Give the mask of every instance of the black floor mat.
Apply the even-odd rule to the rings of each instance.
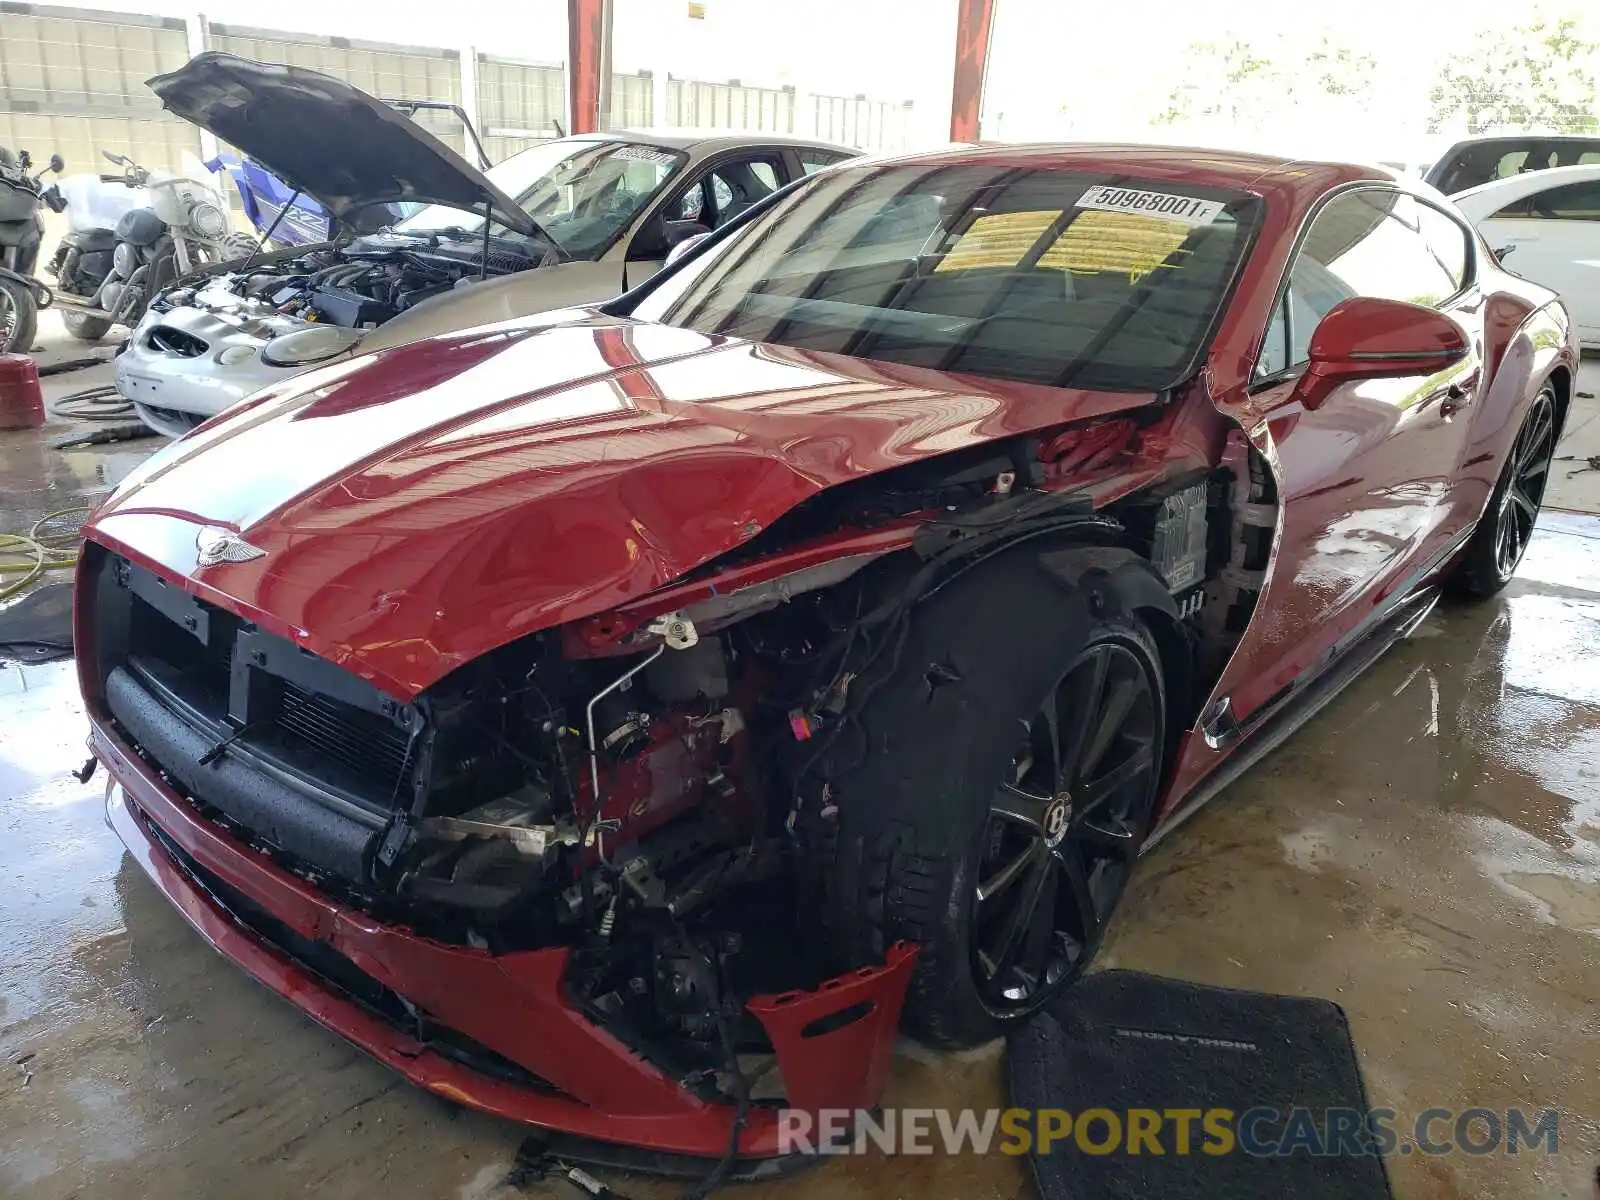
[[[72,650],[72,585],[66,581],[39,586],[18,601],[0,610],[0,658],[9,658],[34,663],[71,656]]]
[[[1064,1110],[1075,1118],[1091,1109],[1109,1110],[1120,1124],[1120,1136],[1110,1151],[1111,1128],[1102,1115],[1087,1123],[1084,1147],[1071,1135],[1053,1141],[1049,1153],[1031,1155],[1043,1200],[1285,1200],[1391,1200],[1382,1157],[1350,1150],[1369,1145],[1363,1125],[1368,1104],[1345,1014],[1332,1002],[1213,988],[1126,971],[1107,971],[1087,977],[1010,1037],[1009,1068],[1012,1103],[1019,1108]],[[1232,1119],[1212,1118],[1232,1131],[1232,1151],[1218,1154],[1224,1136],[1208,1137],[1203,1117],[1168,1117],[1169,1110],[1232,1110]],[[1138,1121],[1153,1132],[1158,1155],[1147,1138],[1130,1154],[1130,1110],[1148,1110]],[[1188,1153],[1180,1153],[1179,1124],[1190,1130]],[[1322,1149],[1273,1154],[1264,1151],[1297,1145]],[[1343,1136],[1329,1134],[1333,1122],[1347,1125]],[[1275,1110],[1271,1117],[1259,1113],[1241,1121],[1253,1109]]]

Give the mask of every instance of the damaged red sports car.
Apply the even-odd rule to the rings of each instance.
[[[90,525],[78,583],[79,664],[113,826],[154,881],[221,952],[326,1025],[442,1096],[571,1135],[706,1160],[777,1153],[777,1107],[870,1107],[879,1099],[895,1024],[943,1046],[989,1039],[1074,979],[1091,960],[1141,850],[1247,767],[1423,616],[1443,588],[1482,597],[1508,582],[1530,534],[1574,383],[1575,343],[1555,296],[1504,271],[1440,195],[1370,169],[1215,152],[1081,146],[967,149],[826,169],[749,210],[618,301],[465,331],[327,366],[245,402],[153,458],[105,502]]]

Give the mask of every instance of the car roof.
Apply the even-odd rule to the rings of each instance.
[[[1503,133],[1473,135],[1457,140],[1445,152],[1459,148],[1484,144],[1503,143],[1518,144],[1536,142],[1600,143],[1600,134],[1546,133]]]
[[[944,150],[872,159],[873,164],[966,163],[1130,174],[1153,180],[1166,180],[1257,193],[1267,190],[1319,193],[1340,183],[1366,179],[1396,183],[1409,189],[1412,181],[1402,181],[1396,172],[1375,164],[1336,163],[1257,153],[1171,145],[1084,142],[998,145],[994,144],[959,145]]]
[[[571,136],[576,140],[621,140],[679,150],[705,152],[723,149],[756,146],[770,146],[819,149],[854,156],[862,154],[860,150],[839,144],[763,131],[715,131],[688,129],[618,129]]]

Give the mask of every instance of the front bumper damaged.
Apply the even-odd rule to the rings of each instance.
[[[563,985],[570,951],[563,947],[500,954],[433,941],[333,900],[206,818],[137,755],[108,721],[92,715],[91,751],[108,768],[107,820],[146,874],[211,946],[308,1015],[418,1085],[453,1102],[583,1140],[691,1159],[717,1160],[727,1151],[736,1109],[695,1095],[580,1011]],[[772,1042],[791,1108],[869,1110],[882,1098],[898,1018],[918,952],[914,945],[892,946],[885,962],[827,981],[814,990],[754,997],[745,1004]],[[780,1142],[779,1108],[755,1104],[737,1143],[741,1160],[772,1160],[786,1153]],[[380,998],[396,999],[409,1020],[395,1020]]]

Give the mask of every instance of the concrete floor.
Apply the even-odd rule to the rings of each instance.
[[[1547,512],[1516,584],[1484,607],[1444,607],[1305,729],[1143,861],[1101,961],[1235,987],[1333,998],[1348,1010],[1373,1103],[1411,1118],[1430,1106],[1560,1109],[1560,1156],[1391,1158],[1398,1197],[1593,1198],[1600,1150],[1600,561],[1600,519]],[[66,774],[83,761],[83,726],[70,665],[0,668],[0,1195],[26,1200],[92,1196],[283,1196],[292,1192],[354,1198],[573,1196],[505,1181],[523,1132],[501,1122],[448,1108],[347,1047],[208,951],[126,858],[101,819],[101,779],[84,787]],[[749,1197],[1028,1196],[1032,1190],[1018,1161],[998,1156],[836,1160],[792,1182],[738,1190]],[[11,528],[120,476],[150,446],[59,455],[34,435],[0,435],[0,528]],[[905,1043],[896,1058],[889,1105],[1003,1106],[999,1046],[951,1059]],[[1556,473],[1554,503],[1600,511],[1600,473]],[[1582,402],[1562,453],[1600,454],[1600,406]],[[671,1194],[655,1185],[628,1186],[639,1197]]]

